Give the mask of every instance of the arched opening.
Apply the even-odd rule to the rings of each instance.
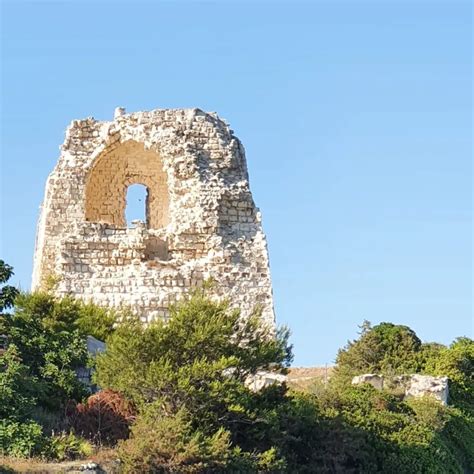
[[[163,169],[161,157],[156,150],[145,149],[143,144],[133,141],[126,141],[117,146],[104,151],[96,160],[89,172],[86,183],[85,196],[85,221],[104,223],[120,227],[126,227],[130,220],[138,219],[144,221],[149,229],[160,229],[169,224],[169,198],[166,172]],[[143,191],[136,198],[135,189],[131,187],[138,184],[146,188],[145,197]],[[131,215],[126,214],[126,200],[131,206]],[[129,198],[126,191],[130,188],[132,194]]]
[[[132,221],[139,220],[143,222],[148,226],[148,188],[142,184],[133,184],[127,187],[125,216],[127,227],[132,227]]]

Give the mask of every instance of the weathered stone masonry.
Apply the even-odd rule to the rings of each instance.
[[[198,109],[181,110],[158,110],[128,114],[119,111],[112,122],[100,122],[91,118],[73,121],[67,130],[59,161],[48,178],[38,226],[33,278],[33,289],[39,288],[49,274],[59,276],[57,295],[69,294],[104,305],[116,307],[123,305],[130,306],[144,318],[166,317],[171,304],[192,288],[211,277],[215,282],[216,296],[226,297],[247,316],[258,303],[263,309],[263,320],[274,326],[273,302],[266,241],[262,228],[260,214],[253,201],[249,186],[247,168],[243,146],[226,124],[213,113],[205,113]],[[125,220],[127,186],[138,183],[147,186],[146,221],[128,229]]]

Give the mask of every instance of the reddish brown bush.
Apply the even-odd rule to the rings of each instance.
[[[79,403],[69,413],[70,424],[74,428],[75,432],[96,443],[101,444],[114,445],[119,439],[126,439],[129,434],[129,427],[135,418],[135,411],[133,405],[116,392],[111,390],[103,390],[89,397],[85,404]]]

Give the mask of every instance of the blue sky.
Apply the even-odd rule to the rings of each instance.
[[[131,111],[159,108],[197,107],[216,112],[229,121],[246,148],[251,187],[268,236],[277,320],[291,327],[297,365],[332,364],[338,348],[357,335],[357,326],[364,318],[373,322],[388,321],[410,325],[422,339],[448,343],[458,335],[473,335],[472,304],[472,132],[471,5],[469,1],[392,1],[235,2],[41,1],[2,0],[2,80],[1,257],[16,268],[15,282],[29,289],[37,217],[47,175],[56,163],[66,127],[71,120],[91,116],[101,120],[111,119],[116,105]]]

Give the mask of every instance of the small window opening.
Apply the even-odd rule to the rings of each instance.
[[[132,221],[138,220],[143,222],[148,225],[147,211],[148,197],[148,191],[147,187],[141,184],[132,184],[127,189],[125,216],[127,224],[127,227],[133,227]]]

